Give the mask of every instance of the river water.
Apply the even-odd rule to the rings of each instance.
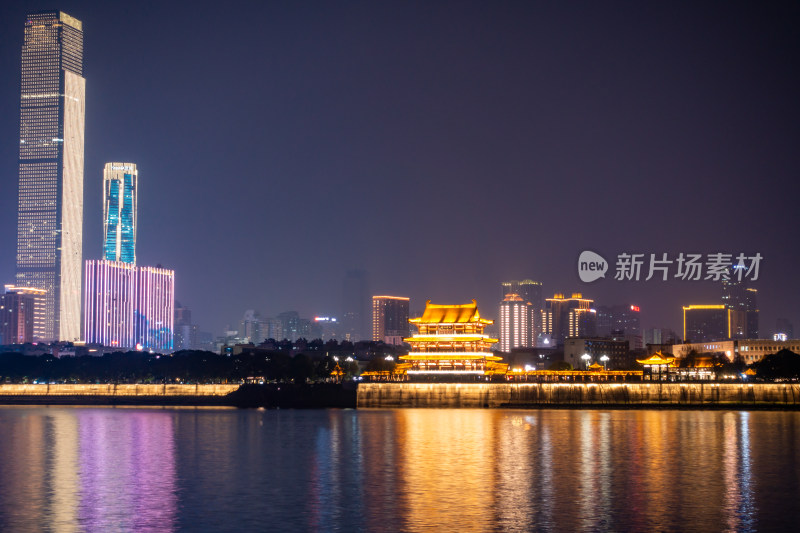
[[[519,531],[755,531],[794,530],[800,519],[800,412],[538,410],[265,410],[22,406],[0,408],[0,531]]]

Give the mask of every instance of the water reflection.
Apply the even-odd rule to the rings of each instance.
[[[80,444],[80,523],[91,531],[140,531],[172,529],[176,511],[174,442],[172,417],[166,413],[154,411],[130,412],[121,416],[111,409],[80,411],[77,419]]]
[[[76,408],[0,408],[0,530],[98,531],[383,530],[532,531],[761,530],[790,529],[800,518],[795,499],[800,482],[800,413],[671,411],[471,410],[369,410],[285,411]]]
[[[2,422],[5,433],[0,450],[2,457],[0,495],[0,530],[95,531],[129,531],[172,530],[176,509],[174,443],[171,414],[155,411],[130,411],[122,413],[113,409],[49,408],[2,408]]]

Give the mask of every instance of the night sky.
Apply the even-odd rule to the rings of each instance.
[[[772,334],[777,317],[788,317],[800,331],[798,213],[800,162],[800,3],[756,2],[210,2],[3,2],[0,8],[0,223],[0,282],[13,282],[15,263],[20,64],[25,13],[59,8],[84,22],[86,93],[84,259],[100,258],[102,234],[102,168],[109,161],[135,162],[139,169],[138,263],[176,269],[176,299],[189,308],[201,329],[219,334],[227,323],[235,326],[248,308],[269,316],[292,309],[304,316],[340,313],[344,273],[356,267],[369,271],[371,293],[410,296],[415,311],[429,298],[442,303],[462,303],[476,297],[483,315],[496,319],[501,280],[531,278],[544,282],[544,293],[580,291],[600,304],[640,304],[643,327],[681,327],[681,304],[718,302],[719,287],[711,282],[613,281],[613,264],[607,278],[588,285],[577,279],[577,255],[592,249],[614,263],[617,253],[762,253],[758,283],[762,336]]]

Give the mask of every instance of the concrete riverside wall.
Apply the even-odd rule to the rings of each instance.
[[[184,384],[157,385],[141,384],[1,384],[0,389],[0,396],[92,396],[115,397],[158,396],[200,396],[205,397],[224,396],[238,389],[240,385],[236,384],[188,385]]]
[[[800,384],[740,384],[707,382],[707,383],[590,383],[582,384],[560,383],[360,383],[357,392],[357,408],[431,407],[466,408],[490,407],[595,406],[665,406],[762,406],[793,406],[800,409]]]

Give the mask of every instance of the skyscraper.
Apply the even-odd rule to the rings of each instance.
[[[347,340],[352,342],[370,339],[370,296],[368,286],[367,272],[360,270],[349,270],[346,275],[343,285],[343,307],[342,312],[343,340]]]
[[[558,293],[552,298],[546,299],[547,309],[542,312],[543,333],[551,336],[557,344],[562,345],[567,337],[591,337],[596,335],[596,310],[592,308],[594,300],[583,298],[582,293],[573,293],[570,298],[565,298],[563,294]]]
[[[185,350],[196,349],[197,343],[197,326],[192,324],[191,311],[189,308],[183,307],[180,303],[176,301],[174,315],[174,343],[173,347],[176,351]]]
[[[22,54],[16,279],[17,285],[45,290],[45,310],[43,340],[76,340],[80,338],[81,304],[85,82],[83,75],[83,37],[82,22],[58,10],[27,15]]]
[[[737,266],[732,269],[733,273],[730,280],[724,280],[722,283],[722,294],[721,298],[722,302],[728,309],[740,312],[744,315],[744,319],[737,329],[731,332],[732,338],[747,339],[759,339],[759,312],[757,302],[757,289],[746,287],[743,281],[737,281],[735,273]]]
[[[530,303],[525,301],[518,295],[513,293],[508,293],[500,304],[500,350],[504,352],[510,352],[512,348],[525,347],[532,347],[531,330],[532,322],[531,315],[533,308]]]
[[[137,221],[137,206],[138,174],[136,165],[132,163],[106,163],[104,170],[103,188],[104,192],[103,213],[103,255],[106,260],[135,264],[136,260],[135,252]]]
[[[373,317],[372,340],[394,345],[402,344],[404,338],[408,337],[409,333],[409,298],[405,297],[387,296],[373,296],[372,301]]]
[[[503,300],[509,294],[517,294],[528,307],[529,325],[527,326],[531,340],[526,346],[532,346],[536,344],[543,332],[542,314],[545,309],[542,290],[542,283],[528,279],[519,281],[514,280],[501,283],[502,295]]]
[[[266,338],[263,325],[263,321],[259,312],[251,309],[246,311],[242,320],[240,330],[240,336],[248,342],[256,344],[263,342]]]

